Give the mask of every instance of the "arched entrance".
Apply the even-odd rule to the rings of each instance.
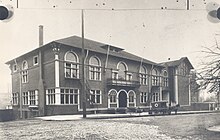
[[[127,93],[125,91],[121,91],[118,96],[119,102],[119,107],[127,107]]]

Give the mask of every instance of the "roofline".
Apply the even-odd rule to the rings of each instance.
[[[53,40],[52,42],[50,42],[46,44],[36,48],[35,49],[23,54],[24,55],[21,55],[17,57],[6,62],[5,64],[10,65],[10,63],[13,63],[11,62],[22,57],[25,55],[29,54],[33,52],[41,49],[50,44],[54,42]]]
[[[10,65],[10,63],[14,62],[13,61],[22,57],[33,52],[41,49],[44,48],[50,44],[55,43],[65,45],[70,47],[74,47],[79,49],[81,49],[75,46],[73,46],[66,44],[62,43],[57,40],[53,41],[52,41],[48,43],[36,48],[33,50],[23,54],[24,55],[21,55],[17,57],[6,62],[5,64]],[[141,62],[142,58],[143,60],[143,62],[141,63],[148,64],[156,66],[164,68],[162,67],[165,67],[161,65],[161,64],[153,62],[142,57],[132,54],[133,55],[141,59],[139,61],[137,60],[126,58],[124,58],[122,55],[121,59],[122,58],[134,61],[139,62]],[[108,55],[120,58],[119,56],[115,56],[115,55],[110,54]],[[87,48],[85,48],[85,50],[89,50],[95,52],[94,50],[91,50]],[[107,53],[99,52],[97,53],[105,54]],[[149,63],[145,62],[144,61],[149,61]],[[109,44],[105,44],[103,43],[101,44],[107,45]],[[115,47],[118,48],[120,47]],[[128,51],[127,53],[129,53]]]

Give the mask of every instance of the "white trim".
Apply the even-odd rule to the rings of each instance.
[[[55,54],[55,87],[58,88],[59,86],[60,81],[59,78],[59,59],[58,61],[59,57],[58,54]]]
[[[101,105],[102,103],[102,90],[99,89],[92,89],[91,88],[90,93],[90,99],[91,101],[91,95],[96,95],[95,96],[95,103],[92,104],[96,104]],[[97,95],[100,95],[100,103],[97,103]],[[97,91],[101,92],[99,93],[101,94],[97,94]],[[92,92],[91,91],[93,90],[94,92],[94,94],[92,94]],[[90,103],[91,103],[92,102],[90,102]]]
[[[78,112],[80,109],[80,89],[78,89]]]
[[[179,104],[178,97],[178,77],[176,73],[175,77],[175,81],[174,79],[175,84],[174,88],[175,88],[174,92],[175,90],[175,100],[176,104]],[[176,71],[177,73],[177,70]]]
[[[60,95],[61,93],[59,88],[55,88],[55,105],[60,105],[61,103],[60,99]]]
[[[72,51],[67,51],[64,56],[64,60],[70,62],[79,63],[79,58],[77,54],[73,51],[71,50]],[[76,56],[76,60],[77,58],[76,62],[67,60],[66,57],[68,53],[71,53]]]
[[[95,55],[94,55],[90,57],[89,60],[89,78],[90,80],[101,81],[102,77],[102,68],[101,65],[102,67],[101,60],[99,59],[100,58]],[[95,72],[94,79],[91,79],[91,74],[90,70],[91,72],[91,67],[99,68],[101,70],[99,71],[93,71]],[[91,63],[91,59],[93,58],[97,59],[97,60],[99,64],[100,65],[92,65]],[[99,79],[97,79],[96,74],[97,73],[99,73]]]
[[[140,98],[140,102],[139,100],[140,104],[144,104],[147,103],[149,97],[147,96],[149,96],[149,92],[145,91],[141,91],[139,96]],[[146,102],[145,102],[143,97],[146,97],[147,97]],[[143,98],[143,103],[141,100]],[[141,95],[142,93],[142,97]],[[146,93],[146,96],[145,95]]]
[[[130,104],[129,99],[129,93],[132,92],[134,93],[134,100],[133,104],[134,102],[134,107],[136,107],[136,94],[134,90],[129,90],[128,93],[128,108],[129,106],[129,102]]]
[[[116,93],[116,105],[117,103],[117,90],[113,89],[110,89],[108,92],[108,108],[112,107],[111,106],[111,104],[109,96],[112,91],[115,91]]]
[[[79,79],[79,59],[77,54],[71,50],[72,51],[67,51],[64,56],[64,64],[63,62],[64,66],[64,74],[65,78],[71,78],[75,79],[73,78]],[[69,63],[71,64],[71,67],[69,68],[73,69],[72,68],[72,65],[76,65],[77,73],[76,72],[76,77],[72,77],[72,73],[71,74],[71,76],[69,77],[66,76],[66,64]],[[67,60],[66,58],[67,54],[68,54],[71,53],[74,55],[75,55],[76,59],[76,61]],[[71,70],[71,72],[73,71]]]
[[[122,61],[119,61],[116,68],[119,70],[119,68],[118,68],[120,63],[124,64],[125,66],[125,71],[128,71],[128,67],[126,63]]]
[[[25,60],[23,61],[22,62],[22,70],[27,70],[28,69],[28,64],[27,60]],[[23,68],[24,61],[25,63],[26,61],[27,67],[27,68]]]

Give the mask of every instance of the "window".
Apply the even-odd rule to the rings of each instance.
[[[114,80],[118,79],[118,71],[112,70],[112,79],[114,79]]]
[[[90,58],[89,65],[90,65],[89,70],[90,80],[101,80],[101,65],[100,61],[96,56],[95,58],[94,56]]]
[[[27,61],[24,61],[22,64],[22,83],[27,83],[28,81],[28,71],[27,68],[28,70],[28,65]]]
[[[23,101],[23,105],[28,105],[29,104],[28,101],[29,100],[28,97],[28,92],[24,92],[22,93]]]
[[[16,72],[17,70],[17,64],[14,64],[13,67],[13,72]]]
[[[129,94],[129,103],[134,103],[135,101],[135,93],[132,91],[131,91],[127,94]]]
[[[132,73],[127,73],[127,79],[126,77],[127,81],[131,81],[132,79]]]
[[[159,93],[153,93],[152,96],[152,101],[154,102],[159,101],[160,97],[159,99]]]
[[[29,105],[38,105],[38,91],[36,90],[31,90],[33,91],[29,91]]]
[[[163,71],[163,85],[164,87],[168,87],[168,75],[167,71]]]
[[[65,69],[65,77],[68,78],[79,78],[79,67],[78,56],[73,52],[67,52],[65,56],[65,67],[64,65]]]
[[[127,68],[125,63],[121,62],[120,61],[117,68],[118,70],[118,79],[121,80],[126,80],[126,76]]]
[[[159,86],[159,78],[158,73],[156,69],[153,69],[152,72],[152,85],[155,86]]]
[[[116,103],[116,99],[117,93],[115,90],[112,90],[109,94],[110,103]]]
[[[47,104],[50,105],[51,104],[55,104],[56,103],[55,94],[55,89],[48,89],[47,92]]]
[[[93,104],[101,104],[101,91],[99,90],[90,90],[90,103]]]
[[[12,93],[12,104],[14,105],[18,105],[18,93]]]
[[[145,67],[141,66],[139,75],[140,79],[140,84],[143,85],[147,85],[147,71]]]
[[[79,89],[61,89],[61,93],[60,98],[61,104],[78,104]]]
[[[148,95],[147,92],[141,92],[140,95],[140,103],[146,103],[148,99]]]
[[[33,59],[33,63],[34,65],[38,65],[38,56],[34,56]]]

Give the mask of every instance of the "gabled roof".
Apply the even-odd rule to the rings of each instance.
[[[178,66],[184,61],[188,64],[190,69],[194,69],[194,68],[187,57],[183,57],[178,60],[171,61],[160,63],[161,65],[165,65],[169,67],[177,67]]]

